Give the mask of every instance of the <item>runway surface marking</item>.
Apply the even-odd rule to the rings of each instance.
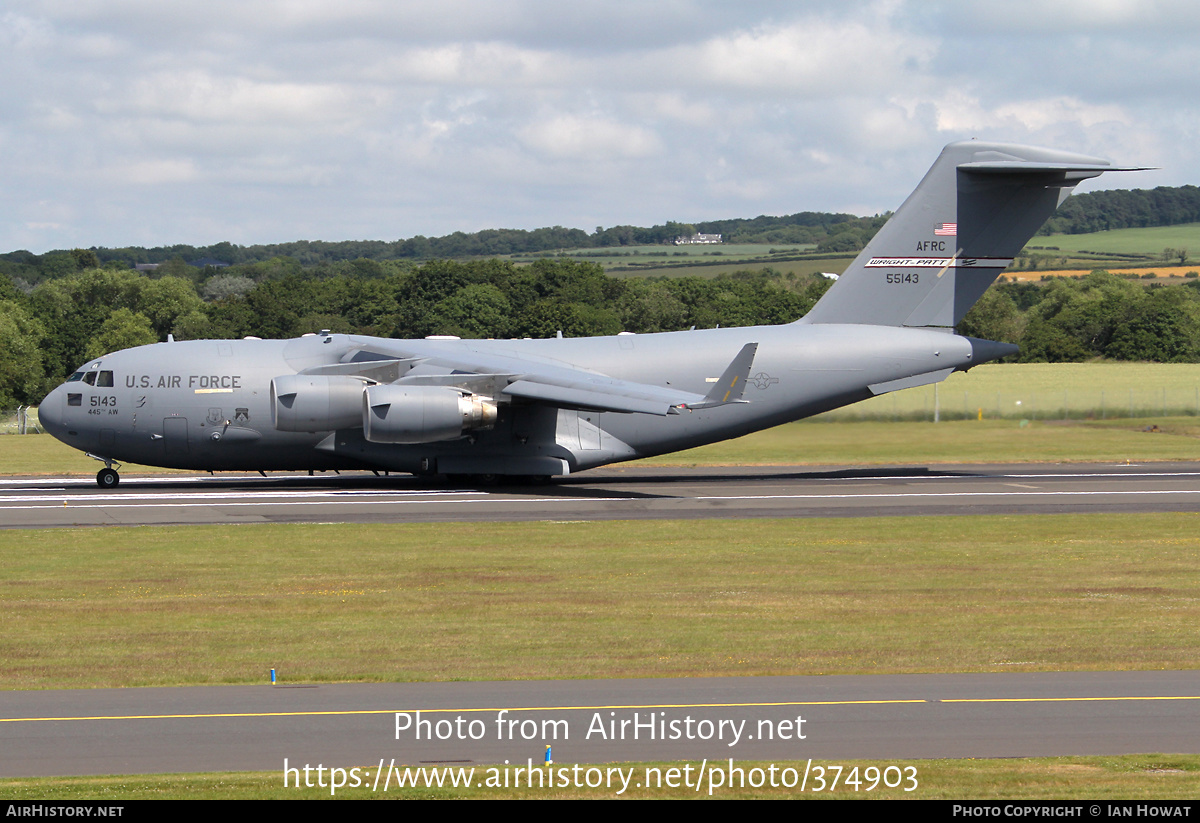
[[[1070,473],[997,473],[957,472],[951,469],[944,472],[921,475],[903,475],[889,474],[828,477],[816,472],[809,478],[803,478],[804,471],[793,472],[789,480],[808,479],[825,483],[858,483],[872,481],[928,482],[973,479],[1019,479],[1030,480],[1108,478],[1140,479],[1151,478],[1185,478],[1200,477],[1200,472],[1092,472]],[[297,492],[258,490],[225,493],[231,496],[320,494],[437,495],[496,493],[469,488],[457,489],[342,489],[326,491]],[[257,475],[239,476],[207,476],[163,475],[155,477],[136,477],[122,479],[122,485],[227,484],[233,482],[260,482],[264,479]],[[8,488],[12,491],[65,491],[67,486],[86,486],[96,484],[93,479],[69,477],[0,479],[0,488]],[[304,475],[270,475],[265,480],[336,481],[329,476],[311,477]],[[569,475],[562,478],[572,485],[585,484],[594,479],[583,475]],[[103,499],[136,496],[125,492],[111,492],[104,494],[97,492],[93,497]],[[612,476],[594,477],[596,485],[614,480]],[[345,480],[353,481],[374,479],[346,475]],[[176,492],[158,492],[159,496],[182,497]],[[777,479],[769,476],[743,479],[757,481]],[[196,495],[223,494],[219,492],[195,492]],[[412,477],[397,475],[397,479],[411,481]],[[765,465],[764,470],[779,468]],[[654,483],[654,479],[647,478],[644,482]],[[376,478],[382,483],[389,478]]]
[[[0,498],[0,503],[14,503],[3,507],[10,510],[29,510],[59,508],[94,509],[177,508],[212,507],[215,503],[224,507],[343,506],[420,506],[492,503],[503,504],[568,504],[575,506],[585,503],[628,502],[639,499],[627,497],[512,497],[482,492],[344,492],[292,493],[286,495],[307,498],[302,500],[279,499],[285,495],[269,492],[247,493],[241,497],[257,497],[263,500],[216,499],[236,496],[219,494],[182,495],[166,494],[149,497],[141,502],[123,503],[130,498],[97,496],[45,498],[46,502],[35,505],[16,505],[17,501],[29,504],[30,498]],[[854,493],[838,494],[795,494],[720,496],[659,495],[652,498],[655,502],[782,500],[831,500],[975,498],[1084,497],[1111,497],[1179,495],[1200,496],[1200,489],[1176,489],[1172,490],[1019,491]],[[403,499],[358,500],[355,496],[367,494],[381,498],[398,497]],[[197,497],[199,502],[149,502],[155,499],[182,500]],[[469,499],[435,499],[433,495],[451,496],[470,495]],[[105,502],[87,503],[69,502],[96,498]],[[316,497],[336,499],[312,499]]]
[[[1187,696],[1128,696],[1082,697],[929,699],[925,698],[822,701],[653,704],[630,704],[530,707],[489,707],[410,709],[344,710],[273,712],[76,716],[20,718],[0,718],[0,723],[79,721],[248,718],[406,714],[465,713],[595,711],[607,710],[656,709],[775,708],[797,706],[833,706],[941,703],[1027,703],[1173,701],[1200,700],[1200,695]]]
[[[97,501],[119,504],[125,501],[181,500],[238,500],[248,498],[267,498],[274,499],[361,496],[367,497],[378,496],[407,496],[482,495],[487,493],[473,490],[439,491],[397,490],[359,490],[346,489],[342,490],[287,491],[259,490],[244,492],[209,491],[180,493],[176,492],[163,492],[110,495],[100,493],[70,496],[68,500]],[[8,494],[0,496],[0,503],[60,501],[64,499],[61,495],[47,495],[37,496]]]
[[[1058,697],[1036,698],[983,698],[943,699],[939,702],[948,703],[991,703],[1054,702],[1093,702],[1116,701],[1148,701],[1171,700],[1200,700],[1200,696],[1110,696],[1108,697]]]
[[[353,710],[228,713],[177,714],[155,715],[54,717],[24,718],[0,718],[2,723],[69,721],[185,719],[323,716],[343,716],[401,714],[466,713],[584,711],[648,709],[772,708],[798,706],[880,705],[923,703],[932,702],[924,699],[877,699],[875,700],[712,703],[602,705],[588,706],[508,707]]]

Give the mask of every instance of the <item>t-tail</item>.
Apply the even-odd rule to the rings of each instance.
[[[1117,167],[1102,159],[1031,146],[965,141],[947,145],[920,184],[801,323],[822,324],[861,324],[914,327],[954,327],[1080,182],[1108,171],[1139,170],[1131,167]]]

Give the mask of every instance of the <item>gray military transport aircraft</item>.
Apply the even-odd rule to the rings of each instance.
[[[324,332],[295,339],[168,342],[121,351],[89,362],[45,398],[39,410],[41,423],[55,437],[106,464],[96,478],[103,489],[118,486],[117,461],[190,469],[260,471],[358,469],[455,476],[543,478],[738,437],[896,390],[943,381],[950,373],[1017,352],[1017,346],[956,335],[952,329],[1080,180],[1119,169],[1098,158],[1028,146],[968,141],[948,145],[910,197],[807,315],[791,324],[587,338],[522,340],[386,339]]]

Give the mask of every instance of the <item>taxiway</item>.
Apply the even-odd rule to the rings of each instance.
[[[1200,703],[1200,673],[1195,672],[1043,673],[324,685],[115,689],[0,693],[0,776],[116,774],[238,770],[275,770],[306,765],[343,768],[409,765],[537,764],[549,743],[558,763],[589,763],[636,760],[701,761],[870,759],[881,767],[930,758],[1117,754],[1158,751],[1200,753],[1195,717]]]

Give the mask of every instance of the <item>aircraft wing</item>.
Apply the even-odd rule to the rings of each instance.
[[[706,395],[615,378],[556,361],[546,361],[474,351],[466,352],[460,357],[443,351],[422,353],[364,364],[379,374],[391,368],[408,367],[406,372],[392,382],[401,385],[427,385],[450,386],[477,393],[541,403],[563,408],[661,415],[677,414],[686,409],[705,409],[729,403],[744,403],[742,392],[757,350],[757,343],[749,343],[742,348]],[[335,373],[348,374],[356,364],[339,364]],[[326,374],[335,371],[335,367],[316,367]]]

